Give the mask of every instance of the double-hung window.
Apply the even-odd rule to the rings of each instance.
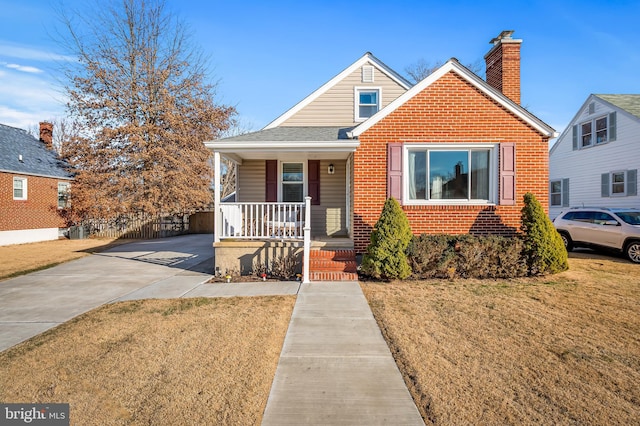
[[[551,206],[562,206],[562,180],[555,180],[550,182],[550,194]]]
[[[282,202],[302,202],[304,199],[304,163],[296,163],[282,162],[282,176],[281,180],[282,184]]]
[[[27,178],[19,177],[13,177],[13,200],[27,200]]]
[[[612,197],[637,196],[637,169],[631,169],[627,170],[621,170],[601,174],[601,197]]]
[[[626,171],[620,172],[611,172],[611,192],[612,196],[624,196],[626,192],[625,189],[625,179]]]
[[[493,146],[476,146],[467,148],[449,147],[427,147],[421,148],[413,146],[408,148],[406,157],[408,174],[405,183],[409,203],[486,203],[495,202],[496,186],[496,162]]]
[[[616,139],[616,113],[614,112],[603,116],[593,118],[587,121],[582,122],[573,126],[573,150],[586,148],[612,141]]]
[[[550,205],[553,207],[569,207],[569,178],[563,178],[565,179],[550,180]]]
[[[70,182],[58,182],[58,209],[62,209],[70,207],[70,196],[69,198]]]
[[[374,115],[380,108],[380,89],[374,88],[356,88],[356,103],[355,107],[356,115],[355,117],[356,121],[362,121]]]

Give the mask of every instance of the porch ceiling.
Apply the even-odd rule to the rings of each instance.
[[[350,153],[354,152],[359,144],[359,140],[351,140],[330,143],[325,141],[319,142],[300,141],[276,142],[235,142],[230,144],[226,143],[225,144],[215,143],[211,145],[205,142],[205,146],[212,151],[217,152],[226,157],[234,159],[249,160],[263,159],[296,158],[319,159],[347,159]]]

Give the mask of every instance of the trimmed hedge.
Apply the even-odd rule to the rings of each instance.
[[[417,279],[440,278],[508,278],[526,276],[528,271],[526,260],[522,255],[524,245],[522,239],[515,237],[456,235],[447,235],[443,234],[431,235],[424,234],[413,238],[407,249],[409,263],[413,271],[412,277]]]

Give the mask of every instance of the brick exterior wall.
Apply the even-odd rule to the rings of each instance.
[[[489,85],[500,91],[519,105],[521,101],[520,64],[520,40],[503,40],[497,45],[485,56],[486,68],[486,80]]]
[[[59,214],[57,209],[58,195],[58,182],[66,182],[62,179],[49,178],[0,172],[0,231],[64,227],[65,223]],[[13,200],[13,177],[22,177],[27,178],[27,200]]]
[[[474,143],[490,143],[513,142],[516,147],[516,206],[477,206],[457,205],[403,206],[414,234],[429,233],[461,234],[466,233],[512,235],[520,230],[520,211],[523,206],[523,195],[527,192],[534,193],[547,212],[548,209],[548,139],[451,71],[359,136],[361,144],[354,155],[354,179],[353,204],[354,220],[353,233],[355,248],[358,253],[363,253],[370,240],[370,233],[379,217],[387,195],[387,143]]]

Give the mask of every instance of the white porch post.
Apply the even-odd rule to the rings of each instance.
[[[214,242],[220,242],[221,224],[221,220],[222,218],[220,206],[221,180],[221,167],[220,154],[218,151],[214,151]]]
[[[303,233],[304,233],[303,266],[303,283],[310,283],[309,275],[310,247],[311,242],[310,237],[311,228],[310,224],[311,212],[311,197],[307,196],[305,198],[305,213]]]

